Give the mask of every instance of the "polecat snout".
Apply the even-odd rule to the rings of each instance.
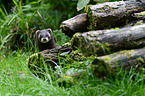
[[[39,51],[43,51],[43,50],[55,48],[56,46],[52,31],[49,27],[48,29],[41,30],[37,30],[36,33],[36,40],[37,46],[39,50]]]

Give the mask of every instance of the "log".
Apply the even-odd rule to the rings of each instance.
[[[89,30],[94,30],[110,28],[115,27],[122,27],[126,25],[126,24],[135,20],[139,18],[132,13],[134,13],[138,12],[143,11],[145,10],[145,5],[143,3],[139,2],[124,1],[120,1],[118,2],[106,2],[101,4],[93,5],[87,5],[85,9],[86,13],[83,13],[76,16],[72,18],[62,22],[60,27],[64,33],[70,37],[71,37],[77,32],[85,32]]]
[[[134,17],[137,18],[141,18],[139,19],[145,20],[145,11],[143,11],[139,13],[134,13]]]
[[[116,73],[117,72],[121,70],[130,70],[132,68],[136,68],[136,69],[145,67],[145,48],[141,48],[143,49],[127,50],[126,50],[114,53],[109,55],[98,57],[96,57],[92,63],[92,67],[91,67],[93,70],[94,74],[98,77],[111,76],[109,75],[114,76]]]
[[[45,62],[49,61],[53,63],[51,64],[54,64],[50,66],[56,66],[53,62],[54,60],[54,62],[58,62],[58,55],[61,57],[65,57],[65,52],[66,54],[72,51],[71,50],[71,49],[69,45],[65,45],[61,46],[57,46],[56,48],[50,49],[45,50],[38,53],[35,53],[30,56],[27,61],[29,62],[27,62],[28,68],[32,68],[33,64],[38,65],[42,65],[40,64],[44,62],[42,60],[46,61]]]
[[[136,0],[138,1],[144,4],[145,4],[145,1],[143,0]]]
[[[58,66],[57,63],[59,60],[59,55],[61,59],[61,57],[65,58],[65,52],[66,54],[72,51],[71,50],[71,49],[69,45],[62,45],[64,46],[59,46],[55,48],[51,49],[49,49],[42,51],[38,53],[35,53],[30,56],[27,61],[28,68],[29,68],[31,72],[37,76],[43,75],[41,73],[45,72],[45,68],[47,67],[48,68],[52,67],[50,68],[54,69],[56,65],[57,66]],[[62,53],[64,54],[61,54]]]
[[[89,26],[89,30],[93,30],[104,29],[108,28],[124,26],[126,23],[135,19],[133,15],[133,13],[143,11],[145,10],[145,5],[143,3],[139,2],[122,1],[118,1],[120,2],[107,2],[100,4],[94,5],[90,5],[86,6],[86,8],[85,9],[88,15],[90,25]]]
[[[119,50],[129,49],[140,48],[145,46],[145,39],[144,41],[145,35],[145,24],[141,24],[143,25],[138,25],[131,27],[119,29],[113,30],[107,30],[91,31],[83,33],[76,33],[71,40],[71,46],[73,50],[80,49],[85,56],[88,56],[95,55],[99,56],[112,53],[112,52],[121,51]]]
[[[61,66],[59,65],[61,61],[62,62],[63,62],[67,64],[71,64],[76,61],[82,61],[86,59],[86,57],[84,57],[84,55],[77,50],[76,51],[72,51],[72,50],[69,43],[67,43],[63,45],[52,49],[48,49],[41,52],[32,54],[28,59],[27,62],[28,67],[33,74],[40,77],[42,76],[42,78],[44,73],[45,73],[46,68],[49,69],[50,69],[50,67],[54,70],[55,70],[55,66]],[[63,66],[63,65],[64,64],[60,65]]]
[[[87,27],[89,26],[89,21],[88,20],[87,13],[84,13],[80,14],[72,18],[62,22],[60,27],[64,33],[70,37],[71,37],[77,32],[83,32],[88,31]]]

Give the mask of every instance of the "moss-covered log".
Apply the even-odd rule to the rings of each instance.
[[[109,55],[98,57],[97,56],[93,62],[92,61],[93,65],[92,63],[92,68],[94,72],[95,75],[101,77],[111,75],[115,75],[116,72],[120,70],[130,70],[130,68],[143,68],[145,65],[145,49],[136,49],[134,50],[126,50],[122,51]]]
[[[42,51],[38,53],[36,53],[30,56],[27,61],[28,68],[29,68],[31,72],[37,74],[35,75],[39,75],[42,74],[39,72],[45,72],[45,67],[50,68],[50,67],[54,69],[55,66],[59,66],[56,64],[58,64],[59,58],[63,57],[63,58],[67,57],[64,55],[72,51],[71,50],[71,49],[69,45],[70,44],[61,46],[55,48]]]
[[[66,63],[67,64],[71,64],[76,61],[82,61],[86,59],[86,57],[84,57],[84,55],[77,50],[76,51],[72,51],[71,47],[70,47],[69,43],[67,43],[62,46],[60,46],[55,48],[42,51],[43,52],[36,53],[32,55],[28,58],[27,63],[28,67],[33,74],[40,76],[45,73],[46,69],[45,71],[46,67],[49,71],[50,67],[53,69],[55,69],[55,66],[59,66],[59,63],[62,62]],[[63,66],[62,64],[61,66]],[[78,65],[79,67],[79,64]]]
[[[134,12],[134,17],[137,18],[144,20],[145,20],[145,11],[141,11],[143,12],[135,13]]]
[[[93,5],[88,5],[85,9],[88,15],[90,24],[89,29],[90,30],[95,30],[108,28],[124,26],[126,23],[135,19],[133,15],[133,13],[143,11],[145,10],[145,5],[143,3],[137,2],[124,1],[120,1],[118,2],[106,2],[101,4]]]
[[[60,27],[64,33],[70,37],[71,37],[77,32],[85,32],[89,30],[95,30],[109,28],[116,27],[120,27],[124,26],[128,23],[133,21],[139,17],[135,16],[134,17],[134,13],[138,12],[143,11],[145,10],[145,5],[143,3],[137,2],[124,1],[120,1],[118,2],[107,2],[100,4],[94,5],[90,5],[86,6],[85,11],[88,13],[83,13],[76,16],[72,18],[62,22]]]
[[[77,32],[83,32],[88,31],[87,27],[89,26],[89,21],[87,15],[87,13],[84,13],[80,14],[72,18],[62,22],[60,28],[61,26],[62,31],[67,35],[70,37],[72,37],[74,33],[75,34]]]
[[[122,50],[126,49],[130,49],[144,47],[145,45],[145,24],[141,24],[143,25],[138,25],[131,27],[119,29],[113,30],[106,30],[92,31],[84,33],[76,33],[71,40],[71,45],[73,50],[80,49],[81,49],[82,53],[86,54],[85,55],[85,56],[96,55],[96,53],[99,57],[99,55],[103,55],[108,54],[113,52]]]

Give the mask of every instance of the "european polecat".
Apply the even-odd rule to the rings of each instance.
[[[39,51],[43,51],[43,50],[55,48],[56,46],[52,31],[49,27],[48,29],[41,30],[37,30],[36,33],[36,40],[37,46],[39,50]]]

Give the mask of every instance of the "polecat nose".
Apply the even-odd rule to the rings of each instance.
[[[48,41],[45,39],[43,39],[43,41]]]
[[[47,38],[42,38],[41,41],[41,43],[46,43],[50,40]]]

